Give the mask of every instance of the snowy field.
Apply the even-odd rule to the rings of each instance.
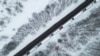
[[[74,19],[75,18],[74,20],[70,20],[70,21],[63,25],[63,29],[59,30],[58,28],[59,32],[58,30],[55,34],[55,31],[53,36],[48,36],[46,40],[42,41],[40,46],[32,49],[33,50],[31,50],[29,55],[25,55],[28,56],[100,56],[100,1],[98,0],[96,1],[98,2],[94,3],[88,7],[87,6],[87,10],[83,12],[84,11],[80,11],[84,13],[78,15],[77,18],[75,15]]]
[[[43,0],[45,1],[41,0],[36,0],[38,1],[30,0],[13,0],[15,1],[9,0],[0,0],[0,44],[3,46],[0,46],[0,56],[12,56],[16,53],[23,48],[37,37],[47,30],[48,29],[54,24],[57,22],[73,10],[77,7],[86,0]]]

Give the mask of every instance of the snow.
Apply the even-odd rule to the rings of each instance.
[[[49,29],[51,26],[63,18],[63,17],[66,16],[67,14],[70,13],[71,11],[74,10],[75,8],[85,1],[84,0],[81,1],[79,0],[78,3],[75,4],[73,4],[65,9],[60,15],[55,17],[50,22],[46,24],[47,26],[45,27],[45,29],[44,28],[41,28],[38,32],[36,32],[36,34],[32,36],[31,35],[28,35],[28,37],[27,38],[25,38],[25,40],[23,41],[23,43],[21,43],[19,47],[16,48],[18,50],[15,50],[16,53],[17,51],[21,50],[25,46],[32,41],[37,38],[35,38],[42,34],[43,32],[45,32],[46,30]],[[30,40],[30,41],[27,41],[27,40]],[[13,53],[14,53],[14,50]],[[39,33],[37,34],[37,33]],[[34,38],[33,37],[34,36]],[[24,44],[24,43],[26,43]]]
[[[52,0],[44,0],[46,1],[40,0],[35,0],[37,1],[31,0],[26,1],[28,2],[23,3],[24,8],[22,13],[20,13],[16,16],[9,16],[11,17],[11,21],[7,26],[7,28],[2,31],[4,32],[0,32],[0,36],[3,35],[3,34],[8,36],[9,38],[6,43],[10,42],[12,39],[11,38],[17,31],[20,26],[26,23],[28,23],[28,18],[31,18],[32,17],[32,13],[35,12],[39,13],[41,11],[45,9],[43,8],[45,8],[47,4],[50,4],[48,3]],[[85,1],[83,0],[78,0],[78,3],[73,4],[67,7],[60,15],[53,17],[51,21],[47,23],[45,29],[44,27],[40,27],[42,28],[38,30],[40,31],[36,32],[36,34],[31,35],[30,33],[25,39],[15,50],[11,52],[8,56],[11,56],[18,52],[18,51],[22,49],[28,44],[35,39],[37,38],[35,37],[37,37],[47,30],[48,29],[54,24],[60,20],[65,16],[68,14],[82,3]],[[1,48],[1,50],[4,45],[1,41],[0,43],[2,43],[3,44]],[[55,41],[55,39],[58,39],[56,38],[51,40]],[[12,31],[12,29],[15,29],[15,31]],[[34,39],[33,37],[34,35]],[[27,41],[28,40],[30,41]]]
[[[98,3],[91,4],[93,5],[90,7],[84,12],[81,11],[81,15],[80,13],[76,18],[75,16],[75,20],[71,20],[67,23],[63,25],[65,27],[63,29],[58,31],[58,29],[55,34],[54,32],[54,36],[48,36],[47,39],[42,42],[41,43],[43,44],[35,49],[34,47],[33,50],[31,50],[29,55],[27,56],[32,56],[36,53],[41,50],[44,50],[48,47],[45,47],[49,44],[47,43],[53,43],[53,42],[57,43],[57,41],[60,37],[60,34],[66,32],[68,29],[69,25],[74,24],[80,21],[82,21],[82,20],[87,18],[87,16],[88,18],[91,13],[91,10],[98,8],[100,5],[100,1],[96,2]],[[82,46],[80,47],[83,49],[77,52],[74,52],[70,51],[72,52],[68,51],[72,56],[78,56],[79,54],[79,53],[83,52],[86,47],[87,45],[91,43],[92,42],[96,41],[94,37],[93,39],[91,36],[90,42],[89,40],[88,44],[86,44],[86,46]],[[61,45],[60,44],[60,46],[61,46]],[[67,53],[67,50],[66,51]],[[52,54],[53,54],[53,53],[52,52]]]

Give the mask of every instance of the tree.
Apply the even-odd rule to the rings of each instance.
[[[2,50],[1,49],[1,54],[6,56],[7,55],[13,50],[17,47],[18,43],[14,42],[16,41],[12,41],[10,42],[4,46]]]

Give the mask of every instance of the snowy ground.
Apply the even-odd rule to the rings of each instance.
[[[76,18],[75,16],[75,20],[71,20],[67,23],[63,25],[64,28],[62,30],[58,31],[56,33],[55,32],[53,36],[48,36],[47,39],[40,43],[43,44],[38,47],[36,45],[36,48],[34,48],[31,50],[29,55],[27,56],[100,56],[100,15],[99,17],[100,13],[100,1],[98,0],[97,3],[96,3],[89,7],[87,7],[87,10],[83,13],[81,15],[79,14]]]
[[[6,56],[4,55],[12,56],[27,45],[29,43],[34,40],[34,39],[40,35],[44,32],[54,24],[60,20],[62,18],[73,10],[77,7],[82,3],[85,1],[83,0],[78,0],[78,2],[74,3],[75,1],[74,2],[70,0],[67,1],[69,2],[66,7],[65,5],[65,8],[61,7],[63,8],[60,14],[59,13],[58,15],[54,13],[57,13],[60,11],[53,13],[55,14],[53,17],[51,14],[50,15],[52,19],[50,20],[49,18],[50,22],[49,20],[48,23],[44,24],[47,26],[43,27],[39,27],[39,29],[34,31],[36,32],[34,33],[35,32],[31,32],[31,34],[26,34],[29,36],[25,37],[27,36],[22,36],[21,33],[17,32],[20,30],[18,29],[22,27],[22,25],[25,25],[30,24],[29,19],[33,19],[35,18],[31,15],[35,13],[41,13],[39,12],[44,11],[45,7],[49,4],[51,4],[55,2],[56,1],[58,0],[53,1],[49,0],[42,1],[42,0],[33,1],[35,0],[20,0],[22,2],[23,6],[22,12],[18,13],[20,10],[19,10],[16,12],[13,7],[16,7],[16,5],[12,6],[13,3],[14,5],[16,1],[11,2],[11,0],[10,0],[6,3],[9,5],[3,5],[3,7],[1,2],[0,6],[2,9],[0,9],[1,12],[0,13],[1,14],[4,16],[6,17],[7,16],[9,17],[7,18],[9,19],[5,20],[5,24],[4,26],[0,26],[1,27],[0,38],[2,41],[0,41],[0,44],[2,44],[2,46],[0,46],[0,55],[2,56]],[[12,8],[11,9],[10,15],[9,12],[7,15],[7,11],[4,10],[6,8],[8,7]],[[22,37],[23,37],[24,40],[22,41],[23,40],[18,41],[20,40],[16,40],[21,38],[20,37]],[[12,52],[8,55],[8,54],[5,53],[8,52]],[[10,49],[11,47],[11,51],[5,50],[8,49],[10,50],[9,47]],[[0,15],[0,19],[4,18],[1,16]],[[34,29],[28,29],[31,31]],[[3,10],[5,11],[2,13],[1,13],[2,11]],[[58,4],[57,6],[61,4],[57,3]],[[18,33],[19,35],[15,35]],[[15,45],[19,45],[18,47]],[[13,42],[16,44],[11,43]],[[0,1],[0,2],[3,1],[3,0]],[[18,37],[20,38],[18,38],[16,37],[20,36]],[[18,1],[20,1],[18,0],[16,0]],[[20,41],[20,45],[19,44]],[[10,43],[10,47],[9,45]],[[30,28],[30,25],[29,26]],[[5,28],[2,28],[3,27]],[[14,49],[16,50],[13,50]]]
[[[45,27],[45,30],[44,27],[41,27],[41,29],[38,32],[36,32],[36,34],[30,35],[27,36],[27,38],[23,41],[23,43],[21,43],[21,45],[18,47],[18,49],[15,50],[15,52],[20,50],[29,43],[34,40],[37,37],[42,34],[42,33],[45,32],[46,30],[49,29],[52,25],[59,21],[60,19],[67,15],[68,13],[70,13],[71,11],[74,10],[76,7],[79,6],[84,0],[82,1],[79,0],[79,2],[77,4],[72,4],[72,5],[66,8],[66,10],[63,11],[59,16],[56,16],[52,18],[52,20],[46,24],[47,26]],[[27,40],[30,40],[30,41],[27,41]],[[75,6],[75,5],[77,5]],[[68,11],[68,10],[70,10]],[[24,44],[24,43],[26,43]],[[33,37],[34,37],[34,38]],[[14,52],[14,51],[13,52]]]
[[[11,0],[7,0],[7,3],[6,0],[0,0],[0,37],[2,41],[0,41],[0,43],[2,43],[2,46],[0,46],[0,50],[5,43],[8,43],[9,41],[11,41],[11,36],[16,33],[18,27],[19,27],[19,25],[23,24],[23,22],[20,23],[18,23],[19,22],[19,20],[22,20],[25,21],[24,23],[26,22],[26,20],[23,20],[23,18],[22,15],[21,14],[22,12],[19,13],[14,10],[11,11],[11,12],[16,14],[16,16],[9,14],[8,11],[6,10],[6,8],[10,8],[10,9],[13,9],[19,5],[16,5],[16,2],[18,2],[22,4],[22,6],[24,6],[24,4],[23,3],[25,3],[24,1],[21,1],[21,0],[19,1],[19,0],[13,1],[11,2]],[[6,36],[7,38],[2,38],[2,36]],[[23,8],[20,8],[21,10],[23,10]],[[3,3],[6,2],[6,4]],[[20,16],[18,14],[20,14]],[[3,22],[2,24],[1,22]],[[15,29],[14,31],[13,29]],[[2,39],[4,39],[3,41]],[[22,16],[22,19],[21,19]],[[24,18],[25,19],[25,18]],[[16,22],[16,23],[15,22]],[[5,42],[6,41],[6,42]]]

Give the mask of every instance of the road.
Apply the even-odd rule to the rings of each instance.
[[[34,40],[30,43],[24,48],[13,56],[22,56],[32,49],[33,48],[39,43],[42,41],[48,36],[52,33],[62,25],[64,24],[78,13],[86,7],[94,1],[92,0],[87,0],[80,5],[74,10],[63,18],[58,22],[55,24],[45,32],[41,35],[38,37],[36,37],[38,38]]]

